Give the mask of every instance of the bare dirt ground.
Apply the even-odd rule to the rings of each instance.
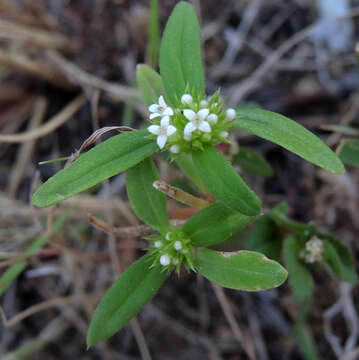
[[[37,165],[41,161],[70,155],[97,129],[104,126],[125,125],[139,127],[146,119],[146,108],[134,98],[136,64],[148,62],[148,32],[149,2],[118,0],[1,0],[0,5],[0,251],[2,269],[28,259],[30,265],[0,299],[7,321],[0,324],[0,353],[8,359],[228,359],[275,360],[302,359],[292,332],[297,309],[288,283],[277,289],[258,293],[222,291],[194,273],[171,276],[152,302],[123,330],[106,342],[86,351],[86,331],[96,303],[120,272],[133,262],[147,243],[137,235],[139,222],[129,207],[122,174],[92,190],[66,201],[52,210],[31,208],[30,197],[35,188],[61,168],[63,163]],[[290,117],[310,129],[335,149],[342,136],[319,129],[324,124],[359,124],[359,105],[357,59],[354,48],[358,35],[359,1],[352,1],[352,7],[342,18],[353,28],[339,51],[330,44],[333,35],[317,37],[319,13],[314,0],[249,0],[203,1],[193,0],[193,4],[200,14],[208,94],[220,89],[229,106],[252,102]],[[236,133],[236,141],[251,146],[265,156],[275,170],[275,176],[267,179],[251,176],[245,178],[260,196],[266,209],[283,200],[289,204],[291,217],[299,221],[314,221],[323,232],[332,233],[349,246],[357,261],[359,254],[359,201],[358,196],[359,170],[348,167],[344,176],[330,175],[273,144],[243,133]],[[358,338],[359,320],[356,312],[359,302],[359,288],[337,283],[324,271],[315,270],[316,285],[314,306],[309,324],[322,359],[359,360]],[[38,235],[51,233],[54,220],[67,213],[67,224],[49,237],[48,245],[35,255],[27,259],[23,251]],[[89,213],[120,229],[113,237],[96,229],[89,222]],[[170,181],[181,175],[158,157],[157,162],[163,179]],[[161,29],[177,1],[159,0]],[[170,218],[187,218],[191,212],[170,201]]]

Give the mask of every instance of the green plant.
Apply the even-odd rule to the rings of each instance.
[[[175,268],[179,274],[181,265],[188,269],[200,272],[211,281],[229,288],[251,291],[268,289],[282,284],[287,276],[286,270],[278,263],[257,252],[247,250],[231,253],[215,251],[207,248],[222,242],[254,221],[261,212],[261,201],[226,160],[216,146],[219,143],[227,143],[230,130],[240,129],[276,143],[309,161],[333,173],[344,173],[344,168],[339,158],[318,138],[299,124],[281,115],[255,108],[226,109],[219,91],[208,98],[205,94],[204,77],[200,46],[200,28],[194,8],[188,2],[179,2],[167,22],[160,48],[160,74],[145,64],[137,67],[137,81],[145,102],[149,108],[151,125],[145,129],[123,133],[113,137],[83,154],[68,167],[59,172],[40,187],[33,196],[33,204],[40,207],[53,205],[75,194],[90,188],[104,180],[126,170],[126,184],[129,200],[137,216],[158,233],[147,240],[152,244],[146,255],[129,267],[118,279],[106,294],[97,308],[89,329],[87,341],[90,346],[109,337],[125,325],[155,294],[171,271]],[[160,179],[156,167],[151,157],[160,151],[167,152],[169,157],[197,186],[202,192],[215,197],[218,201],[204,208],[188,220],[181,228],[171,225],[167,213],[165,196],[151,185]]]

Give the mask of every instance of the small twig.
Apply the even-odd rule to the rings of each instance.
[[[42,126],[30,131],[25,132],[20,134],[0,135],[0,142],[14,143],[18,143],[35,140],[36,139],[45,136],[55,130],[62,125],[67,121],[84,105],[86,101],[86,97],[82,94],[77,97],[69,104]]]
[[[251,347],[249,347],[244,338],[241,330],[234,316],[229,303],[226,297],[222,287],[218,286],[213,283],[211,283],[221,307],[228,322],[233,333],[239,344],[240,344],[251,360],[255,360],[256,358],[255,354]]]
[[[61,307],[67,305],[79,303],[86,301],[96,302],[102,294],[84,294],[86,295],[79,296],[59,297],[45,301],[41,303],[32,306],[28,308],[22,312],[16,315],[10,319],[7,319],[6,315],[2,307],[0,305],[0,314],[3,322],[6,327],[12,327],[26,318],[44,310],[55,307]]]
[[[201,209],[210,206],[212,203],[208,201],[194,196],[168,184],[164,181],[155,181],[152,186],[157,190],[174,199],[189,206]]]
[[[8,51],[0,49],[0,65],[19,72],[36,77],[45,81],[66,89],[75,89],[76,87],[70,82],[59,72],[48,64],[44,62],[38,60],[34,60],[23,54],[17,53],[12,53]]]
[[[16,193],[27,165],[31,158],[35,144],[34,140],[29,142],[23,143],[17,154],[17,159],[14,167],[11,172],[9,183],[9,194],[13,197]],[[45,115],[47,107],[47,100],[43,97],[41,97],[35,102],[33,115],[27,130],[31,131],[35,129],[39,126],[43,119]]]

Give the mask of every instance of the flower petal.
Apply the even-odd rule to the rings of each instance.
[[[171,107],[167,107],[162,113],[162,116],[170,116],[174,115],[173,109]]]
[[[149,115],[151,116],[148,118],[153,119],[160,116],[161,115],[157,113],[153,113]]]
[[[198,117],[202,120],[203,120],[207,117],[209,113],[209,109],[205,108],[200,110],[199,110],[197,114]]]
[[[169,125],[167,129],[167,136],[171,136],[172,135],[177,131],[176,127],[175,127],[171,125]]]
[[[185,127],[184,129],[184,133],[185,135],[187,134],[191,134],[195,129],[196,131],[196,129],[195,125],[191,122],[188,122]]]
[[[196,114],[193,110],[187,109],[185,109],[184,111],[183,109],[183,113],[186,118],[191,121],[195,120]]]
[[[166,108],[167,106],[167,105],[162,95],[159,97],[158,103],[162,108]]]
[[[207,133],[211,132],[211,128],[208,122],[206,121],[202,121],[199,126],[198,128],[203,132],[207,132]]]
[[[159,135],[157,138],[157,143],[160,149],[162,149],[165,145],[167,140],[167,136],[165,135]]]
[[[160,123],[161,127],[168,127],[170,123],[170,119],[169,116],[165,116],[161,118],[161,122]]]
[[[148,127],[147,130],[151,133],[157,135],[158,135],[160,130],[160,126],[156,125],[152,125]]]
[[[149,106],[148,110],[153,113],[157,113],[158,111],[158,104],[153,104]]]

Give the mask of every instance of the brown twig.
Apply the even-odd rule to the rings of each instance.
[[[84,105],[86,101],[86,97],[82,94],[77,97],[69,104],[63,108],[60,112],[53,117],[47,122],[44,125],[30,131],[25,132],[20,134],[0,135],[0,142],[14,143],[18,143],[35,140],[36,139],[45,136],[55,130],[62,125],[67,121]]]

